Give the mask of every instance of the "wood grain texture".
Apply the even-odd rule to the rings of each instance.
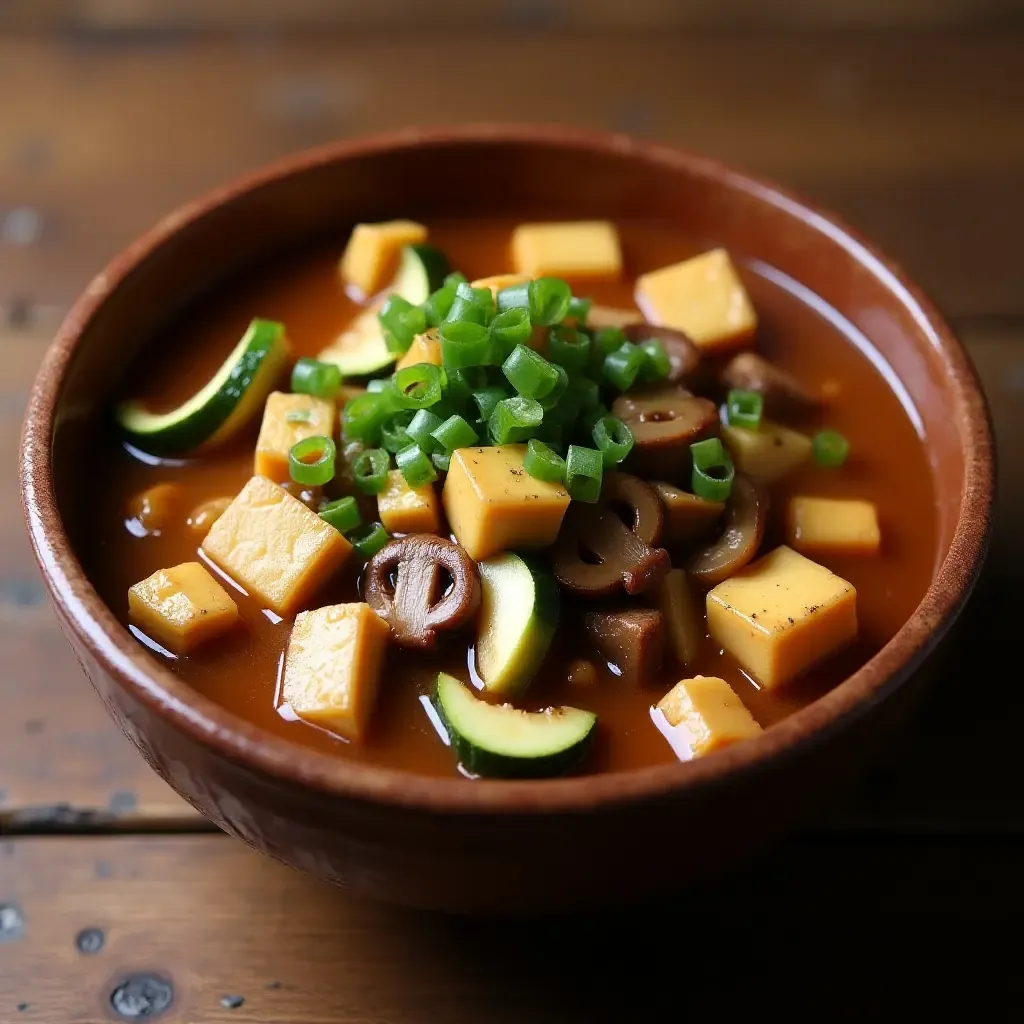
[[[299,39],[265,36],[195,41],[130,37],[122,43],[77,39],[0,39],[0,62],[7,101],[0,127],[0,281],[0,307],[61,309],[116,251],[175,205],[254,166],[304,147],[340,137],[427,121],[548,119],[627,131],[701,149],[789,182],[836,209],[897,254],[951,314],[1024,313],[1024,252],[1018,244],[1024,225],[1024,34],[925,34],[904,32],[826,36],[733,34],[580,36],[568,47],[559,33],[323,36]]]
[[[1013,849],[996,842],[962,840],[951,845],[802,838],[764,854],[739,874],[695,892],[666,870],[666,890],[660,905],[609,915],[518,921],[471,920],[405,912],[359,903],[249,852],[232,839],[212,837],[29,839],[0,844],[0,905],[16,906],[23,919],[22,937],[0,946],[0,1022],[108,1022],[110,992],[135,971],[156,974],[174,987],[174,1004],[158,1019],[169,1024],[248,1022],[286,1024],[556,1024],[675,1019],[681,1007],[696,1020],[710,1012],[784,997],[788,1014],[811,1008],[825,990],[844,994],[834,1020],[888,986],[915,996],[915,1009],[928,1005],[928,976],[951,959],[955,932],[970,931],[977,952],[987,954],[984,998],[1005,997],[1020,989],[1019,971],[1000,971],[1012,955],[981,922],[1010,919],[1024,911],[1024,897]],[[941,987],[942,1000],[970,993],[976,979],[962,959]],[[75,937],[94,928],[87,950],[80,953]],[[973,871],[962,870],[957,856],[970,855]],[[870,934],[870,957],[856,948]],[[670,864],[672,851],[662,851],[658,863]],[[851,970],[870,973],[854,985]]]

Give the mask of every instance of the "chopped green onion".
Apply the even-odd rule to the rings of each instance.
[[[593,440],[602,455],[604,468],[611,468],[624,461],[634,446],[634,437],[628,426],[618,418],[611,416],[604,416],[597,421],[592,430]]]
[[[429,484],[437,478],[437,472],[428,454],[417,445],[413,444],[399,452],[396,457],[396,463],[407,483],[412,488],[417,488]]]
[[[374,495],[384,490],[387,484],[390,467],[390,459],[387,452],[378,448],[371,448],[360,453],[352,464],[351,471],[355,486],[364,493]]]
[[[490,418],[499,402],[510,397],[507,390],[498,386],[482,387],[474,392],[472,398],[480,413],[480,420],[486,423]]]
[[[554,326],[548,330],[548,345],[552,360],[570,371],[582,371],[589,363],[591,344],[590,336],[575,328],[564,326]]]
[[[485,326],[489,323],[494,313],[494,301],[489,289],[474,289],[467,283],[463,282],[457,285],[453,302],[446,316],[446,322],[470,322]]]
[[[444,322],[450,311],[456,296],[455,287],[445,285],[433,292],[423,304],[424,311],[428,326],[437,327]]]
[[[763,396],[757,392],[748,390],[733,389],[728,392],[726,405],[727,411],[727,419],[730,426],[745,428],[751,430],[759,429],[763,408]]]
[[[557,383],[559,378],[557,368],[540,354],[524,345],[518,344],[502,365],[504,375],[520,395],[530,399],[541,399],[550,393]]]
[[[691,490],[695,495],[709,501],[724,502],[731,493],[735,472],[734,466],[720,439],[714,437],[690,445],[693,465],[691,479]]]
[[[380,551],[392,539],[381,523],[372,523],[361,527],[349,534],[348,539],[356,553],[362,560],[367,561]]]
[[[643,351],[633,344],[627,341],[605,357],[602,372],[604,377],[622,392],[628,390],[635,382],[646,361],[646,357]]]
[[[847,459],[850,449],[850,445],[847,439],[841,434],[833,430],[822,430],[813,437],[812,444],[812,450],[814,458],[818,465],[825,467],[836,468],[842,465]]]
[[[540,400],[542,407],[547,411],[552,410],[558,407],[561,414],[561,404],[564,400],[567,391],[569,380],[568,375],[564,367],[556,365],[557,378],[555,385],[549,393]],[[562,418],[566,418],[563,413]]]
[[[500,445],[524,441],[539,427],[543,419],[544,410],[536,400],[518,395],[499,401],[488,419],[488,433],[494,445]]]
[[[566,464],[565,460],[547,444],[537,439],[532,439],[528,442],[523,464],[527,473],[537,479],[547,482],[562,482],[565,476]]]
[[[366,383],[366,392],[373,394],[389,392],[391,383],[390,378],[373,378]]]
[[[569,391],[574,394],[578,403],[580,412],[587,413],[596,408],[600,402],[600,392],[598,384],[592,379],[585,377],[575,377],[570,379],[569,386]]]
[[[600,329],[591,334],[591,345],[589,371],[592,376],[600,377],[602,373],[605,359],[607,355],[621,347],[627,340],[623,331],[619,328],[609,327]]]
[[[315,436],[300,440],[289,451],[289,469],[291,478],[297,483],[310,486],[320,486],[329,482],[335,476],[335,466],[336,446],[331,437]]]
[[[465,275],[457,271],[453,271],[444,277],[443,286],[450,287],[454,290],[461,284],[468,284],[468,280]]]
[[[327,504],[320,510],[319,514],[322,519],[341,533],[346,533],[362,524],[362,519],[355,497],[347,496]]]
[[[421,307],[413,305],[397,294],[391,294],[377,316],[383,330],[384,340],[389,351],[399,353],[407,351],[416,335],[425,332],[427,324],[426,314]]]
[[[436,451],[432,454],[431,459],[435,467],[439,472],[446,473],[449,471],[451,459],[451,453],[447,451]]]
[[[458,369],[479,366],[489,361],[490,353],[489,335],[486,327],[479,323],[464,320],[446,322],[438,329],[442,359],[445,368]]]
[[[528,286],[528,293],[530,316],[532,324],[546,326],[560,323],[568,313],[572,297],[571,289],[565,281],[555,277],[542,277],[531,281]]]
[[[545,417],[544,421],[535,433],[535,437],[538,441],[542,441],[549,446],[560,455],[563,448],[563,443],[564,429],[562,424]]]
[[[496,298],[497,309],[499,313],[515,308],[521,308],[530,309],[529,292],[529,282],[509,286],[499,291]]]
[[[392,380],[396,401],[400,407],[414,409],[429,408],[442,398],[442,369],[430,363],[420,363],[400,369],[393,376]]]
[[[394,454],[406,447],[415,441],[410,436],[407,429],[413,418],[413,413],[409,410],[404,410],[389,417],[381,427],[381,443],[385,450]]]
[[[582,298],[573,296],[570,301],[567,318],[575,320],[578,326],[583,326],[586,322],[593,300],[590,298]]]
[[[514,307],[501,312],[492,320],[489,328],[492,339],[497,346],[503,360],[508,357],[517,344],[524,344],[530,339],[533,329],[531,324],[528,310],[521,307]]]
[[[571,499],[592,503],[599,500],[603,476],[603,458],[601,452],[590,448],[570,444],[566,459],[565,483]]]
[[[416,412],[407,429],[411,442],[418,445],[429,454],[436,448],[436,442],[432,435],[433,431],[442,424],[443,420],[431,410],[423,409]]]
[[[308,394],[318,398],[331,399],[335,398],[342,383],[342,373],[337,365],[302,356],[296,363],[291,374],[291,389],[293,393]]]
[[[357,396],[345,403],[342,412],[342,431],[345,441],[361,441],[373,445],[379,443],[383,424],[393,411],[388,396],[369,391],[365,394]]]
[[[646,364],[643,368],[642,372],[644,376],[650,379],[666,379],[671,371],[671,362],[662,342],[655,337],[641,341],[638,345],[647,358]]]
[[[458,449],[478,444],[479,436],[469,423],[460,415],[453,415],[433,429],[432,434],[433,438],[449,453]]]
[[[458,407],[463,407],[471,400],[473,392],[487,386],[487,374],[484,366],[473,366],[447,370],[447,386],[445,394],[450,403]]]

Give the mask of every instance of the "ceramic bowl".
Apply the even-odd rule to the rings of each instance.
[[[879,743],[914,704],[978,575],[986,550],[993,496],[992,440],[985,404],[968,357],[934,307],[903,271],[838,220],[774,185],[697,155],[629,138],[556,127],[483,125],[408,131],[327,146],[277,163],[178,210],[125,250],[91,283],[67,317],[45,358],[26,414],[22,465],[23,500],[31,539],[61,625],[108,711],[154,769],[210,820],[260,851],[366,897],[415,906],[474,912],[523,912],[628,902],[720,869],[810,813],[869,762]],[[111,371],[182,304],[253,262],[361,220],[440,214],[492,214],[520,206],[562,217],[657,217],[776,268],[810,288],[868,336],[899,377],[920,413],[938,496],[934,579],[919,607],[891,642],[851,677],[818,701],[750,741],[699,761],[623,773],[524,783],[419,777],[333,758],[270,736],[197,694],[139,645],[99,598],[80,566],[75,510],[87,497],[89,441],[108,394]]]

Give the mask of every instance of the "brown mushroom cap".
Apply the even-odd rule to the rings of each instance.
[[[645,608],[630,608],[621,610],[588,612],[584,615],[583,626],[588,637],[601,657],[616,667],[625,682],[635,685],[650,679],[660,670],[664,655],[666,634],[663,616],[659,611]]]
[[[391,541],[370,559],[366,567],[364,587],[365,599],[374,612],[390,624],[394,641],[401,646],[428,649],[435,645],[437,632],[457,629],[472,620],[481,601],[481,585],[476,564],[460,546],[431,534],[416,534]],[[450,577],[451,585],[441,596],[444,575]]]
[[[664,479],[670,482],[681,482],[689,477],[691,465],[690,444],[719,433],[719,414],[717,406],[709,400],[692,394],[681,387],[670,386],[643,393],[620,395],[612,404],[611,413],[627,424],[634,436],[634,446],[622,468],[641,477]]]
[[[722,371],[722,381],[727,388],[753,391],[762,395],[766,414],[773,417],[784,417],[809,412],[820,406],[820,400],[807,391],[795,377],[753,352],[743,352],[733,357]]]
[[[593,597],[608,596],[624,586],[628,593],[635,594],[647,589],[671,567],[668,552],[656,545],[661,535],[664,518],[662,506],[651,486],[636,477],[620,472],[605,475],[600,502],[592,504],[573,501],[565,516],[553,550],[554,573],[560,584],[576,594]]]
[[[623,327],[623,331],[629,341],[636,344],[649,339],[655,339],[661,341],[671,365],[667,379],[668,383],[681,383],[692,378],[701,363],[701,352],[695,342],[683,332],[669,327],[664,327],[644,322],[629,324]]]
[[[662,502],[665,513],[665,522],[662,543],[672,552],[689,549],[707,537],[725,510],[725,503],[709,501],[694,494],[683,491],[667,483],[652,481],[651,485]]]
[[[715,542],[695,554],[686,567],[691,579],[703,586],[715,586],[747,565],[756,555],[762,541],[767,517],[767,499],[749,479],[737,474],[726,506],[724,530]]]

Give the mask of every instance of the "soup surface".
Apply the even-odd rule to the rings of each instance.
[[[842,467],[828,468],[809,460],[769,487],[770,507],[761,554],[786,541],[786,503],[796,495],[867,500],[875,505],[882,538],[877,554],[815,554],[813,559],[856,587],[857,639],[782,687],[763,688],[708,636],[702,610],[700,651],[684,669],[667,652],[657,674],[631,685],[588,647],[576,621],[585,599],[563,594],[563,618],[541,670],[515,704],[530,711],[563,704],[597,713],[598,727],[579,771],[620,771],[671,761],[680,755],[657,728],[651,710],[680,679],[701,675],[725,679],[761,726],[768,727],[836,685],[880,649],[909,617],[929,583],[933,567],[935,518],[932,480],[911,410],[902,405],[879,358],[864,339],[830,309],[770,267],[736,261],[757,317],[756,351],[827,401],[793,425],[809,434],[827,426],[848,439],[851,452]],[[439,671],[471,681],[472,635],[453,634],[429,652],[389,647],[366,735],[356,743],[296,717],[281,700],[282,672],[292,624],[218,578],[228,587],[240,613],[241,625],[184,656],[168,657],[136,626],[135,634],[197,691],[277,736],[341,757],[428,774],[449,775],[459,769],[430,701]],[[128,624],[127,592],[134,584],[163,568],[198,560],[202,537],[184,524],[192,508],[209,499],[234,497],[252,476],[257,416],[249,430],[208,454],[168,460],[145,455],[111,431],[99,456],[101,474],[94,492],[88,571],[106,602]],[[361,309],[347,296],[337,268],[343,241],[262,269],[190,310],[164,332],[125,375],[126,393],[168,410],[195,393],[216,372],[255,316],[284,323],[296,356],[317,356]],[[636,277],[704,251],[668,225],[617,223],[625,270],[620,279],[573,282],[573,291],[605,305],[633,309]],[[511,271],[510,242],[515,222],[450,220],[430,223],[430,240],[469,280]],[[155,530],[145,530],[136,514],[138,495],[157,484],[175,484],[178,519]],[[308,606],[361,601],[361,563],[351,558]],[[596,678],[584,681],[569,665],[582,657],[596,665]]]

